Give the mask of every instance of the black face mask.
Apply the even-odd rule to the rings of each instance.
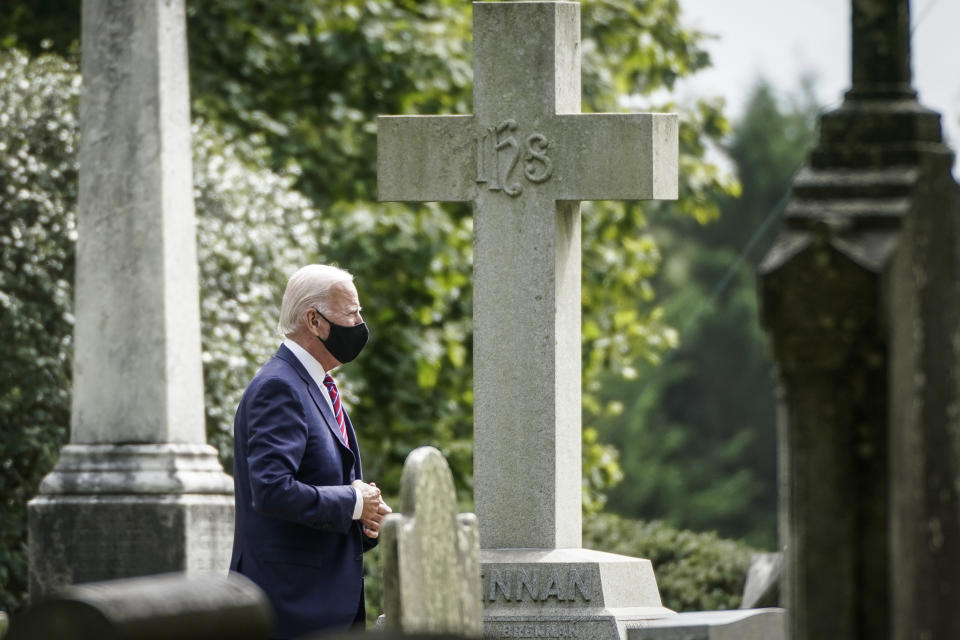
[[[318,338],[324,345],[329,353],[341,363],[346,363],[354,360],[364,347],[369,337],[369,329],[365,323],[349,326],[335,324],[328,319],[318,310],[316,311],[328,322],[330,329],[327,339]]]

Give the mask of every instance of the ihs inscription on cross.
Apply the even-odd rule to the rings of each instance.
[[[378,193],[381,201],[472,201],[474,209],[474,471],[476,507],[483,549],[530,548],[576,548],[581,546],[581,328],[580,201],[606,199],[672,199],[677,197],[678,120],[674,114],[580,114],[580,4],[573,2],[474,2],[474,116],[383,116],[378,118]]]

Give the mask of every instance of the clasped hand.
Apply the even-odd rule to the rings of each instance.
[[[373,482],[368,484],[360,480],[355,480],[351,485],[359,491],[363,504],[363,508],[360,519],[364,534],[371,538],[377,538],[383,519],[393,511],[382,499],[380,491]]]

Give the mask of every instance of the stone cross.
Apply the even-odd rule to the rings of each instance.
[[[678,120],[671,114],[581,114],[579,4],[574,2],[476,2],[474,9],[474,114],[450,116],[387,116],[378,118],[378,199],[404,201],[471,201],[474,209],[474,471],[476,508],[483,548],[578,548],[581,544],[581,290],[579,201],[602,199],[664,199],[677,197]]]
[[[420,447],[407,457],[402,476],[400,513],[392,514],[385,521],[382,534],[383,599],[386,627],[409,633],[455,633],[467,637],[481,637],[483,626],[480,585],[479,535],[476,516],[470,513],[458,514],[452,474],[442,454],[434,447]]]
[[[232,484],[205,437],[197,265],[191,162],[184,1],[84,0],[82,8],[82,66],[81,131],[75,297],[74,362],[70,444],[64,447],[55,470],[45,478],[29,509],[31,595],[36,597],[66,584],[170,571],[226,570],[231,547],[233,513]]]

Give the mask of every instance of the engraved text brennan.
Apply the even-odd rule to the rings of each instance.
[[[487,601],[503,600],[507,602],[518,601],[525,601],[543,602],[553,598],[561,602],[578,600],[577,595],[584,601],[589,602],[592,598],[592,574],[590,570],[581,571],[574,567],[568,567],[564,576],[560,575],[557,568],[491,568],[486,569],[482,577],[485,582],[484,594]]]

